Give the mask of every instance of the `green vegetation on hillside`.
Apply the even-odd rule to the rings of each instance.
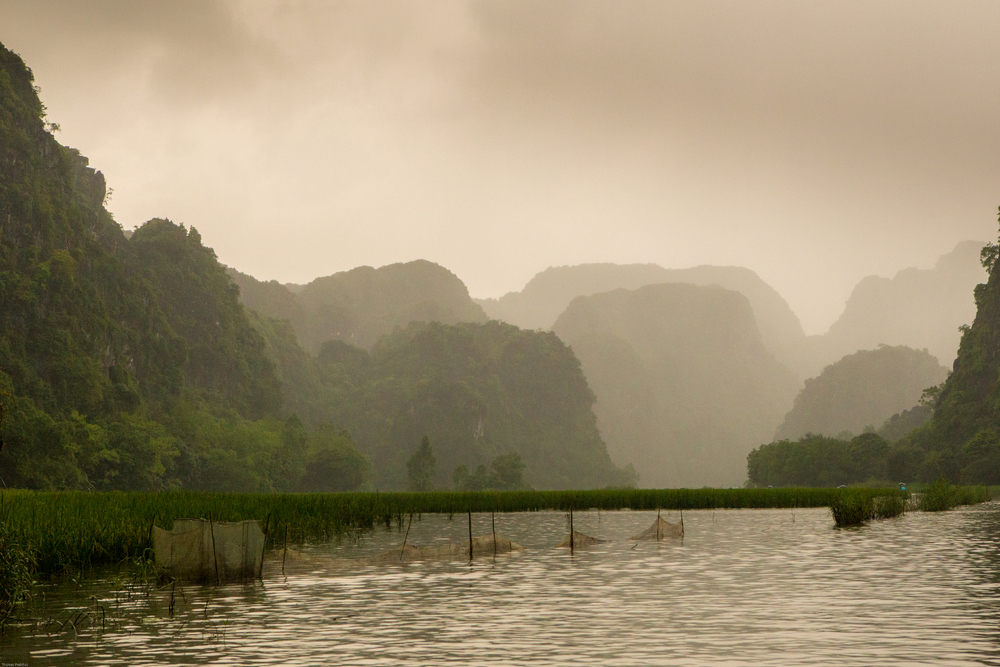
[[[982,249],[982,263],[989,273],[988,282],[977,286],[974,292],[977,311],[973,325],[962,328],[962,337],[953,371],[940,386],[931,387],[923,392],[920,410],[910,410],[905,419],[917,421],[926,417],[926,409],[933,412],[929,421],[913,429],[892,445],[877,443],[878,454],[860,462],[844,454],[854,443],[810,435],[797,442],[775,442],[759,447],[747,458],[750,481],[757,484],[799,484],[804,479],[820,479],[850,483],[874,479],[929,482],[944,481],[978,485],[1000,484],[1000,305],[1000,274],[995,270],[1000,244],[990,244]],[[890,418],[881,430],[889,434],[897,425]],[[901,413],[896,422],[905,418]]]
[[[289,321],[303,347],[315,355],[327,341],[340,341],[369,350],[384,335],[413,321],[436,322],[451,324],[462,322],[484,322],[488,319],[480,307],[472,301],[465,286],[457,276],[439,265],[423,260],[389,265],[380,268],[362,267],[316,279],[293,294],[288,288],[274,281],[262,282],[234,270],[229,273],[239,287],[243,303],[266,316]]]
[[[907,471],[929,481],[942,477],[952,481],[972,482],[991,485],[1000,483],[1000,377],[1000,273],[996,269],[1000,243],[989,243],[981,250],[982,263],[989,273],[988,281],[976,287],[974,293],[977,310],[975,319],[970,327],[964,327],[954,370],[937,393],[932,420],[900,442],[901,457],[905,458]]]
[[[891,444],[897,442],[917,428],[927,423],[931,418],[933,414],[932,408],[925,404],[919,404],[911,408],[895,414],[884,422],[876,432]]]
[[[453,471],[462,464],[471,471],[503,455],[518,454],[525,465],[524,479],[535,488],[576,488],[622,486],[635,482],[634,472],[619,470],[611,461],[596,426],[592,405],[595,399],[571,350],[552,333],[525,331],[495,321],[484,324],[413,323],[381,339],[371,352],[336,341],[325,343],[318,357],[324,419],[341,425],[353,433],[359,446],[375,464],[379,486],[398,489],[407,487],[406,465],[427,435],[436,461],[430,487],[449,488],[453,483]]]
[[[4,486],[38,489],[316,491],[406,487],[406,462],[427,434],[440,464],[423,486],[448,489],[457,466],[470,468],[517,459],[527,482],[543,488],[628,485],[636,476],[613,466],[593,420],[593,397],[570,350],[555,337],[490,323],[456,276],[426,261],[354,270],[319,279],[294,293],[276,283],[262,283],[222,267],[195,229],[154,218],[126,236],[104,208],[105,182],[76,152],[59,145],[47,130],[30,72],[16,55],[0,48],[0,307],[0,481]],[[480,322],[453,326],[411,321]],[[242,296],[263,312],[248,309],[239,301]]]
[[[76,151],[61,146],[47,130],[31,72],[17,56],[0,46],[0,312],[0,480],[5,486],[30,488],[157,489],[177,488],[270,490],[299,488],[307,467],[333,450],[357,468],[351,487],[336,486],[342,481],[322,482],[319,489],[357,488],[369,468],[345,434],[307,433],[297,419],[282,412],[280,386],[263,337],[252,326],[232,284],[210,248],[204,246],[196,230],[154,219],[126,238],[104,207],[105,181]]]
[[[873,350],[858,351],[825,368],[818,377],[806,380],[804,387],[795,399],[794,404],[774,436],[776,440],[794,439],[809,433],[833,436],[846,431],[855,435],[868,428],[875,429],[896,413],[916,405],[925,388],[939,384],[947,377],[947,370],[929,353],[900,346],[883,346]]]

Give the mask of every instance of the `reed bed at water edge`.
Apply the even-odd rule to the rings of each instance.
[[[876,496],[860,492],[856,489],[846,490],[830,504],[832,515],[837,526],[851,526],[860,525],[871,520],[891,518],[903,514],[905,510],[905,498],[900,494]]]
[[[50,574],[110,564],[144,556],[151,545],[151,525],[171,529],[174,519],[212,517],[216,522],[256,519],[269,529],[268,542],[272,547],[286,528],[292,543],[352,534],[378,526],[402,526],[405,515],[426,513],[505,512],[581,509],[619,510],[762,508],[798,508],[831,506],[846,490],[828,489],[784,488],[780,489],[619,489],[566,491],[285,494],[250,494],[173,491],[160,493],[0,491],[0,520],[11,539],[30,552],[39,572]],[[899,491],[888,489],[850,489],[868,497],[899,495]]]
[[[844,489],[841,494],[830,506],[836,526],[854,526],[861,525],[871,520],[885,519],[901,515],[906,511],[906,499],[910,496],[904,492],[898,492],[886,495],[866,493],[861,489]],[[915,507],[921,511],[943,511],[962,505],[976,504],[989,501],[991,497],[989,489],[984,486],[957,486],[941,481],[928,486],[923,494],[914,494],[915,498],[920,498]]]
[[[945,511],[958,506],[982,503],[990,500],[991,495],[988,488],[984,486],[955,486],[943,481],[939,481],[927,486],[919,503],[919,509],[923,511]]]

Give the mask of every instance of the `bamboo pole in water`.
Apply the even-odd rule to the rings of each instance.
[[[472,529],[471,512],[471,508],[468,512],[468,519],[469,541],[469,551],[470,565],[473,560],[473,542]]]
[[[261,555],[261,560],[258,573],[258,578],[262,580],[262,574],[264,559],[264,555],[266,548],[267,543],[267,539],[269,532],[269,523],[271,514],[268,513],[264,529],[264,537]]]
[[[497,542],[495,526],[495,512],[491,510],[491,520],[493,536],[493,544],[494,558],[497,553]]]
[[[212,543],[213,556],[215,565],[215,569],[217,581],[217,585],[221,585],[221,577],[220,577],[214,533],[214,524],[211,511],[209,514],[210,528]]]
[[[570,517],[570,542],[571,556],[574,551],[574,542],[575,536],[574,536],[573,513],[571,506],[569,515]]]
[[[245,520],[242,524],[242,549],[240,571],[240,578],[241,582],[246,581],[246,564],[249,558],[249,546],[248,542],[249,538],[249,524]]]
[[[409,521],[402,545],[401,549],[400,560],[402,562],[404,554],[409,531],[412,523],[413,514],[410,512]]]
[[[286,526],[284,534],[284,544],[282,562],[282,574],[285,575],[285,560],[287,556],[287,551],[288,529],[288,525],[286,522]]]

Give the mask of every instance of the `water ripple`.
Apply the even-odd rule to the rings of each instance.
[[[312,559],[282,575],[280,564],[268,564],[263,582],[245,586],[183,587],[170,617],[168,589],[125,605],[126,626],[118,632],[18,632],[1,639],[2,656],[27,656],[31,664],[115,665],[174,664],[264,665],[478,665],[655,665],[1000,664],[1000,505],[991,504],[939,514],[916,513],[857,529],[835,530],[828,510],[742,510],[686,512],[684,541],[634,544],[626,539],[649,526],[655,512],[579,512],[573,517],[576,530],[612,541],[573,553],[552,547],[567,534],[566,516],[555,512],[497,515],[497,531],[526,547],[525,552],[466,560],[336,568],[345,559],[363,558],[400,544],[399,530],[377,530],[361,541],[307,545],[302,551]],[[426,515],[413,522],[407,542],[421,546],[468,539],[466,518]],[[112,597],[110,578],[75,591],[63,586],[46,591],[46,609],[57,618],[88,607],[91,594],[105,601]],[[491,529],[490,515],[476,515],[472,532],[483,535]]]

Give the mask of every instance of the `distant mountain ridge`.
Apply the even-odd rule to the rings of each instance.
[[[621,288],[632,290],[651,284],[668,283],[688,283],[702,286],[715,284],[741,293],[749,300],[765,345],[782,362],[796,370],[801,364],[800,357],[805,335],[798,318],[778,292],[745,267],[706,265],[684,269],[667,269],[655,264],[634,264],[624,265],[602,263],[571,266],[551,267],[539,273],[527,283],[522,291],[509,293],[498,299],[476,299],[490,317],[531,329],[550,329],[563,311],[575,297],[592,295]]]
[[[744,482],[747,455],[758,442],[769,438],[787,410],[799,386],[794,374],[777,361],[764,346],[749,300],[743,294],[717,286],[699,286],[683,283],[647,285],[635,290],[620,289],[574,299],[553,326],[553,331],[573,348],[598,399],[594,409],[610,455],[619,465],[632,463],[640,473],[642,486],[731,486]]]
[[[973,291],[976,313],[971,325],[962,328],[957,357],[945,381],[923,393],[919,406],[893,416],[885,422],[880,433],[865,433],[848,443],[812,435],[797,442],[783,440],[759,447],[748,458],[749,479],[756,484],[801,484],[810,480],[828,484],[847,484],[869,480],[881,480],[933,482],[940,480],[980,485],[1000,485],[1000,279],[996,268],[1000,252],[1000,242],[985,244],[979,258],[988,275],[988,282],[977,284]],[[873,402],[869,392],[872,384],[897,395],[902,385],[909,385],[909,393],[933,378],[917,377],[908,382],[905,377],[892,377],[891,369],[871,362],[876,354],[895,356],[901,350],[917,364],[903,363],[904,376],[922,368],[941,378],[947,369],[933,367],[927,352],[883,347],[878,350],[852,355],[826,369],[820,377],[806,385],[816,395],[838,393],[867,408]],[[828,456],[834,449],[841,452],[838,475],[828,475],[834,457]],[[859,362],[867,369],[865,373],[840,373]],[[825,412],[839,401],[824,400],[816,404]],[[834,382],[834,375],[855,376],[851,383]],[[798,409],[807,393],[805,389],[795,403]],[[897,405],[903,404],[903,397],[896,396]]]
[[[289,320],[303,346],[315,355],[325,341],[338,340],[369,350],[384,335],[415,321],[455,324],[461,322],[487,322],[487,316],[469,296],[467,288],[457,276],[439,265],[422,259],[375,268],[364,266],[316,279],[304,286],[286,286],[275,281],[263,282],[232,269],[229,274],[240,288],[241,302],[269,317]]]
[[[959,326],[971,324],[977,312],[972,290],[988,278],[978,258],[984,242],[963,241],[947,254],[941,256],[932,269],[905,268],[891,278],[868,276],[859,282],[847,302],[843,313],[824,335],[809,337],[807,358],[812,360],[808,375],[816,374],[826,365],[858,350],[872,349],[880,345],[903,345],[917,349],[926,349],[944,365],[950,367],[956,357],[961,336]]]

